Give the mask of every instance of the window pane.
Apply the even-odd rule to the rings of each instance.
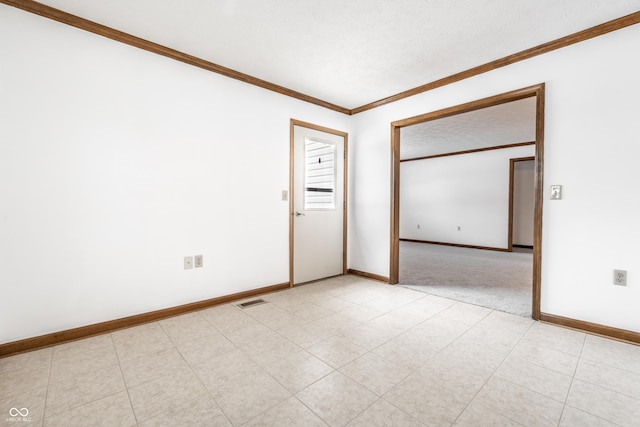
[[[335,161],[336,149],[335,144],[311,139],[305,137],[305,177],[304,210],[335,210]]]

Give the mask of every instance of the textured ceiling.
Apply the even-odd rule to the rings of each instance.
[[[594,26],[640,10],[640,0],[299,0],[41,0],[39,2],[235,70],[350,109],[357,107]]]
[[[407,127],[401,128],[401,148],[400,159],[402,160],[510,144],[535,141],[536,107],[536,97],[529,97],[524,99],[435,120]]]

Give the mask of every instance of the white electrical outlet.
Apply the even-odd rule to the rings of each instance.
[[[184,269],[192,269],[193,267],[193,257],[191,256],[185,256],[184,259]]]
[[[625,270],[614,270],[614,274],[613,283],[614,285],[625,286],[627,285],[627,271]]]
[[[199,268],[203,267],[203,255],[196,255],[195,258],[195,268]]]

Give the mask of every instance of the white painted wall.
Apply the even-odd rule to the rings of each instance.
[[[514,162],[513,179],[513,230],[512,243],[516,245],[533,246],[534,242],[534,222],[535,200],[535,161],[532,160]]]
[[[389,276],[390,206],[390,122],[543,82],[547,83],[544,173],[545,181],[543,210],[542,287],[541,308],[543,312],[640,332],[640,246],[640,193],[637,188],[640,176],[637,160],[640,150],[638,119],[640,112],[638,77],[640,73],[640,56],[636,55],[640,38],[640,24],[496,70],[363,113],[352,117],[353,143],[351,185],[350,268]],[[629,286],[623,288],[612,285],[613,268],[628,269]],[[564,184],[564,200],[555,201],[548,200],[549,184]]]
[[[550,184],[564,184],[564,201],[544,201],[543,230],[542,311],[640,332],[640,256],[637,242],[640,238],[637,168],[640,58],[635,54],[640,36],[638,25],[357,115],[351,118],[120,44],[0,4],[0,293],[0,343],[6,342],[282,282],[288,281],[288,203],[280,200],[280,192],[288,187],[289,117],[350,132],[349,267],[385,276],[389,274],[390,152],[389,125],[392,121],[543,82],[547,83],[545,166],[545,196]],[[205,254],[205,268],[183,271],[182,256]],[[613,268],[628,269],[629,287],[611,286]]]
[[[294,118],[348,131],[347,116],[235,81],[5,6],[0,4],[0,326],[0,344],[16,340],[288,281],[288,202],[281,200],[281,192],[289,186],[289,118]],[[204,269],[183,270],[183,255],[204,254]]]
[[[400,163],[400,238],[507,249],[509,232],[509,189],[510,159],[535,155],[535,146],[519,147],[405,162]]]

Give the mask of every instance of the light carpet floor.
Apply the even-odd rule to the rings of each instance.
[[[531,317],[532,279],[533,253],[513,252],[504,252],[400,241],[400,285],[411,289],[526,317]]]

